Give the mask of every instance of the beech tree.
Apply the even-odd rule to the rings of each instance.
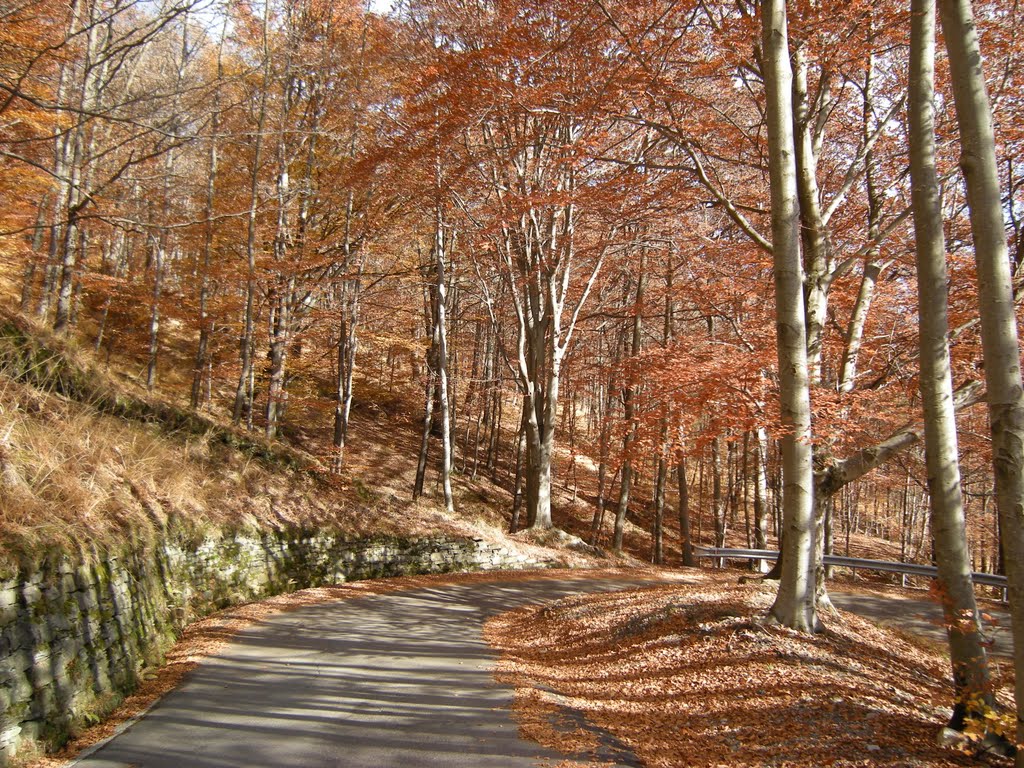
[[[778,593],[770,614],[777,622],[798,630],[813,631],[817,623],[815,598],[813,482],[811,454],[811,417],[801,256],[800,251],[795,151],[791,101],[792,83],[785,0],[769,0],[762,6],[762,35],[771,193],[772,247],[775,267],[775,295],[780,396],[782,423],[783,478],[784,534],[783,572]]]
[[[955,687],[953,727],[962,731],[966,716],[977,715],[978,704],[994,704],[989,682],[986,650],[983,643],[968,554],[960,478],[950,357],[948,345],[945,246],[934,140],[934,96],[935,5],[931,0],[914,0],[911,11],[910,88],[908,110],[910,152],[919,301],[920,385],[924,415],[924,437],[932,529]]]
[[[965,180],[978,279],[978,295],[995,483],[995,498],[999,515],[1012,618],[1017,708],[1017,742],[1024,742],[1024,721],[1020,715],[1024,701],[1024,520],[1024,389],[1022,385],[1014,294],[1007,243],[991,113],[976,26],[970,0],[941,0],[939,5],[948,55],[961,143],[960,165]],[[1024,751],[1017,750],[1016,764],[1024,767]]]
[[[560,8],[497,3],[483,8],[444,4],[434,9],[434,35],[443,42],[444,56],[427,89],[436,95],[427,117],[452,141],[461,141],[472,197],[461,189],[455,197],[467,221],[481,289],[497,330],[499,320],[493,304],[499,291],[507,301],[516,330],[504,352],[522,397],[525,450],[525,500],[528,526],[551,528],[552,457],[558,418],[562,368],[582,311],[597,280],[619,224],[599,196],[608,183],[606,170],[589,162],[588,143],[600,140],[606,127],[589,78],[610,65],[599,43],[607,31],[599,12],[585,13],[582,30],[560,15]],[[457,83],[459,104],[452,102]],[[501,97],[514,92],[514,100]]]

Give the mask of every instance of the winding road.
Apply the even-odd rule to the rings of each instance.
[[[543,603],[573,594],[624,588],[651,581],[617,579],[544,579],[434,587],[322,604],[275,615],[242,633],[218,655],[203,662],[181,687],[167,695],[142,718],[105,745],[71,764],[83,768],[413,768],[425,765],[449,768],[511,768],[554,764],[567,758],[521,738],[510,710],[512,691],[495,683],[492,672],[496,657],[482,638],[482,626],[487,617],[527,604]],[[636,765],[629,754],[618,755],[612,745],[612,754],[602,754],[620,765]]]
[[[520,738],[510,711],[512,691],[495,683],[492,673],[496,657],[481,637],[486,618],[522,605],[543,603],[573,594],[624,588],[652,582],[648,579],[588,579],[515,580],[432,587],[321,604],[278,614],[239,634],[220,654],[203,662],[185,681],[121,734],[71,763],[80,768],[416,768],[423,765],[450,768],[512,768],[556,764],[567,757]],[[941,640],[943,636],[936,606],[930,602],[833,593],[837,606]],[[635,757],[603,734],[598,734],[602,757],[609,765],[636,766]]]

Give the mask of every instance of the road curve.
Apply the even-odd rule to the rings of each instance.
[[[513,692],[493,682],[492,671],[496,658],[482,639],[481,628],[487,617],[522,605],[543,603],[576,593],[624,588],[648,582],[623,579],[542,580],[441,586],[321,604],[271,616],[262,623],[243,632],[219,654],[204,661],[180,688],[168,694],[141,719],[105,745],[71,763],[79,768],[341,768],[443,766],[447,768],[512,768],[543,765],[566,758],[520,738],[509,708]],[[621,755],[624,765],[634,761]]]
[[[839,589],[830,591],[830,598],[835,606],[870,619],[876,623],[924,638],[941,648],[945,646],[947,639],[941,607],[938,603],[925,597],[919,599],[859,593],[847,593]],[[1009,659],[1013,654],[1012,638],[1010,634],[1010,618],[1007,610],[983,608],[981,612],[984,635],[989,642],[988,651],[990,656]]]
[[[178,689],[168,694],[142,718],[112,740],[71,763],[79,768],[373,768],[437,766],[448,768],[521,768],[550,765],[568,757],[520,738],[509,709],[513,692],[495,683],[491,674],[496,658],[482,638],[481,629],[486,618],[522,605],[543,603],[574,594],[624,588],[652,582],[642,579],[582,578],[502,581],[439,586],[320,604],[274,615],[240,634],[222,652],[204,661]],[[875,620],[942,640],[937,606],[921,601],[832,593],[835,604]],[[635,758],[604,738],[597,740],[612,751],[601,755],[612,765],[636,765]]]

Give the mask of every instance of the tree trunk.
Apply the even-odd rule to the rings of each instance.
[[[262,83],[253,148],[252,163],[249,176],[249,202],[247,214],[247,230],[246,245],[247,267],[242,336],[240,340],[240,370],[232,414],[232,423],[238,425],[247,408],[250,421],[252,417],[252,362],[254,342],[257,251],[257,216],[259,208],[259,179],[266,122],[267,102],[270,89],[270,61],[269,42],[271,9],[268,4],[264,10],[262,37]]]
[[[681,561],[682,565],[688,567],[696,567],[697,563],[694,556],[690,522],[689,505],[689,491],[685,456],[682,456],[677,466],[678,508],[680,531]]]
[[[596,504],[590,532],[590,545],[597,545],[603,525],[606,508],[607,478],[611,438],[612,422],[612,408],[614,400],[614,390],[611,375],[599,387],[599,401],[600,405],[599,422],[599,436],[598,483]],[[602,342],[606,341],[606,333],[602,330]],[[615,344],[613,349],[618,350],[620,345]]]
[[[361,287],[361,275],[362,263],[361,258],[356,276],[343,279],[341,289],[335,406],[333,441],[334,455],[333,468],[336,473],[341,471],[343,465],[353,397],[354,374],[358,345],[359,296]]]
[[[934,95],[935,0],[912,0],[911,17],[910,86],[908,112],[911,172],[919,302],[920,387],[924,412],[924,438],[933,536],[954,682],[954,711],[951,726],[962,731],[966,716],[978,714],[979,704],[993,705],[986,650],[981,637],[981,627],[974,595],[961,490],[947,323],[947,276],[940,192],[935,162]]]
[[[527,515],[527,527],[532,528],[547,529],[553,526],[551,515],[551,495],[552,479],[551,466],[554,432],[554,424],[547,421],[543,414],[538,416],[536,403],[531,403],[526,424],[526,453],[525,496]]]
[[[769,512],[768,505],[768,488],[766,468],[768,445],[767,433],[763,427],[758,427],[754,446],[755,460],[754,525],[754,549],[767,549],[767,532]],[[767,561],[758,561],[760,571],[767,571]]]
[[[102,12],[95,4],[88,4],[87,19],[83,18],[81,31],[85,30],[85,48],[81,55],[80,78],[76,100],[79,113],[72,118],[76,122],[61,142],[59,167],[63,172],[57,179],[68,180],[60,185],[61,204],[55,211],[65,219],[55,228],[60,234],[57,251],[56,303],[53,329],[59,333],[65,332],[72,323],[74,286],[79,259],[85,257],[79,246],[79,222],[83,210],[90,200],[86,186],[88,167],[94,156],[94,137],[85,114],[96,107],[100,87],[99,80],[105,68],[98,60],[104,44],[107,28],[97,16]],[[75,2],[73,12],[76,16],[82,8]]]
[[[656,475],[653,544],[653,559],[655,564],[660,565],[664,564],[664,513],[666,488],[670,471],[669,464],[669,409],[667,405],[662,405],[662,411],[659,440],[659,451]],[[666,271],[666,284],[663,320],[663,345],[667,350],[671,343],[674,332],[673,314],[674,310],[673,293],[673,265],[670,258]]]
[[[719,549],[725,546],[727,524],[725,499],[723,498],[722,485],[722,472],[720,452],[720,439],[717,435],[711,442],[712,503],[712,507],[714,530],[714,546]],[[724,557],[718,561],[719,567],[724,567]]]
[[[434,286],[426,282],[426,266],[421,264],[421,269],[424,273],[423,298],[424,321],[427,335],[431,341],[426,353],[425,365],[427,374],[424,395],[425,399],[423,427],[412,499],[418,499],[424,492],[426,471],[428,459],[430,438],[433,428],[433,417],[436,399],[436,378],[434,361],[436,357],[437,340],[436,335],[436,302],[434,296]]]
[[[436,333],[437,343],[436,370],[438,385],[440,406],[442,449],[441,477],[446,510],[450,512],[454,511],[451,482],[452,460],[452,431],[449,410],[447,331],[446,311],[447,289],[445,232],[439,203],[435,211],[436,220],[434,249],[436,288]]]
[[[883,267],[879,259],[880,247],[875,244],[865,255],[861,282],[845,335],[839,382],[839,392],[850,392],[855,388],[857,365],[867,318],[874,294],[876,284]],[[875,181],[876,161],[873,150],[869,148],[866,152],[864,161],[867,196],[868,242],[877,242],[881,229],[882,200]],[[863,92],[863,117],[862,140],[867,147],[877,129],[873,119],[875,111],[875,56],[872,50],[868,55]],[[871,16],[865,21],[868,26],[867,41],[870,47],[875,43]]]
[[[202,261],[198,269],[199,287],[198,293],[199,337],[193,364],[193,373],[190,403],[191,409],[199,409],[203,400],[203,377],[209,361],[209,347],[212,330],[208,306],[210,295],[209,281],[215,229],[213,220],[216,196],[216,182],[219,160],[220,100],[220,89],[216,89],[213,96],[214,101],[210,119],[209,145],[207,159],[207,181],[204,214],[204,231]],[[217,76],[220,81],[224,77],[223,49],[227,20],[225,20],[218,49],[217,66]]]
[[[40,253],[43,243],[44,235],[47,228],[45,224],[48,196],[44,194],[39,202],[34,230],[30,242],[30,252],[27,257],[20,302],[20,311],[27,315],[31,310],[35,278],[38,269]]]
[[[153,285],[151,297],[150,318],[150,334],[146,383],[148,391],[152,392],[156,384],[159,347],[160,311],[160,303],[162,294],[164,266],[166,258],[165,233],[161,233],[152,236],[153,252]]]
[[[634,384],[630,383],[623,388],[622,396],[624,419],[627,431],[623,442],[623,461],[621,470],[620,491],[614,526],[613,549],[616,553],[622,553],[623,547],[624,527],[629,506],[633,477],[633,471],[631,451],[633,444],[637,438],[637,426],[634,422],[634,400],[637,389]],[[641,253],[638,268],[638,274],[630,348],[630,355],[634,359],[640,354],[642,335],[642,311],[646,282],[644,253]]]
[[[813,485],[811,443],[811,420],[801,257],[792,107],[792,71],[790,65],[785,0],[765,0],[762,7],[762,36],[769,159],[780,399],[782,426],[783,473],[784,563],[778,594],[770,612],[772,619],[790,628],[802,631],[814,631],[817,625],[814,597],[814,552]]]
[[[268,391],[267,396],[265,434],[272,439],[278,436],[281,416],[286,406],[287,397],[286,382],[286,369],[288,349],[291,343],[292,305],[295,287],[294,277],[283,280],[279,278],[274,297],[275,308],[271,319],[269,361]]]
[[[809,382],[813,385],[821,382],[822,370],[823,339],[827,314],[830,283],[830,260],[828,236],[821,209],[819,188],[816,176],[818,162],[814,136],[814,117],[812,113],[807,81],[808,69],[806,46],[801,43],[793,48],[791,76],[792,97],[788,99],[792,123],[795,172],[794,178],[805,264],[805,313],[806,353]],[[827,90],[827,72],[822,72],[821,89]],[[824,100],[828,97],[821,92],[820,99]]]
[[[663,432],[656,473],[656,479],[654,495],[654,513],[652,559],[655,565],[662,565],[664,561],[663,523],[664,519],[665,493],[668,471],[665,442],[667,435]]]
[[[524,486],[523,458],[525,453],[526,429],[527,421],[529,416],[527,401],[524,397],[521,417],[516,439],[515,463],[512,512],[510,526],[510,533],[516,533],[520,528],[520,520],[523,503]]]
[[[991,111],[984,79],[977,32],[969,0],[941,0],[940,5],[962,147],[961,166],[966,184],[978,278],[979,307],[995,479],[995,496],[1001,529],[1012,622],[1018,716],[1016,742],[1024,742],[1024,558],[1024,390],[1022,386],[1012,280],[1004,226]],[[1017,753],[1017,766],[1024,768],[1024,749]]]

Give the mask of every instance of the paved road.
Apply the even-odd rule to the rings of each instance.
[[[830,598],[837,607],[869,618],[884,626],[888,626],[926,638],[940,644],[947,642],[940,605],[927,599],[891,598],[867,594],[847,593],[830,590]],[[988,651],[991,655],[1006,658],[1012,657],[1012,640],[1010,634],[1010,618],[1007,611],[983,609],[982,613],[992,617],[991,621],[983,620],[987,637],[993,642]]]
[[[183,686],[167,695],[142,719],[105,746],[76,764],[81,768],[342,768],[443,766],[447,768],[512,768],[541,765],[544,757],[554,763],[566,758],[520,738],[509,710],[511,691],[494,683],[492,673],[495,657],[480,635],[485,618],[524,604],[541,603],[575,593],[629,587],[641,582],[621,580],[542,580],[438,587],[324,604],[277,615],[246,631],[216,657],[204,661]],[[621,765],[636,765],[633,757],[604,739],[611,757]]]
[[[481,637],[482,623],[490,616],[521,605],[542,603],[575,593],[622,588],[645,582],[624,580],[544,580],[436,587],[324,604],[277,615],[244,632],[220,654],[203,662],[181,687],[167,695],[146,716],[108,744],[75,764],[81,768],[376,768],[435,766],[450,768],[515,768],[555,763],[566,758],[520,738],[509,709],[512,693],[492,680],[495,657]],[[830,595],[837,606],[944,642],[938,606],[926,600],[894,599],[836,592]],[[634,757],[604,734],[597,734],[602,756],[621,766],[637,765]],[[1009,653],[1008,631],[997,633],[996,652]]]

